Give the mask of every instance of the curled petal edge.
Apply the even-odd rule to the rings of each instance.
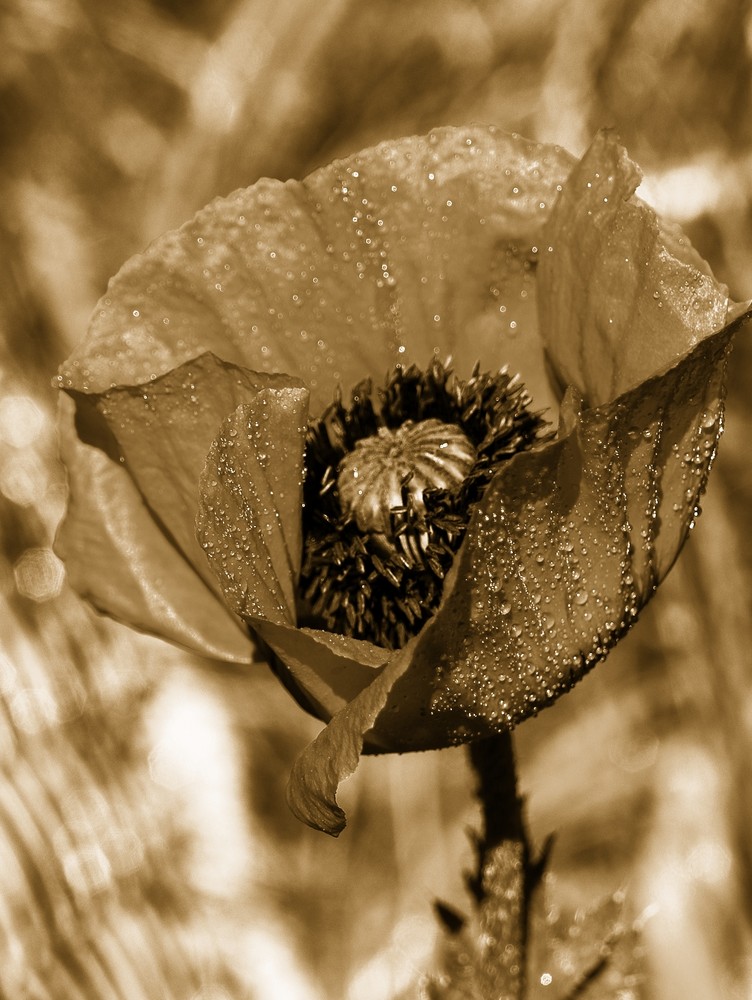
[[[378,676],[338,713],[316,738],[297,758],[293,766],[287,790],[288,804],[295,815],[309,826],[337,837],[346,825],[345,813],[337,802],[337,791],[341,782],[356,770],[364,744],[364,736],[374,725],[379,715],[384,709],[395,684],[409,668],[419,636],[415,637],[401,650],[391,657]]]

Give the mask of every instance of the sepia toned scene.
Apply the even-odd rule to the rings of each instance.
[[[745,1000],[752,995],[752,353],[744,305],[752,296],[752,7],[741,0],[186,0],[9,0],[0,7],[0,228],[5,246],[0,285],[0,997],[16,1000]],[[305,535],[290,594],[275,551],[254,585],[232,522],[234,417],[255,393],[273,402],[275,480],[305,490],[304,509],[273,516]],[[615,137],[642,172],[638,195],[663,222],[644,277],[617,246],[624,272],[604,262],[590,228],[602,162],[638,182]],[[191,449],[184,398],[162,427],[128,407],[193,388],[219,416],[206,433],[188,544],[173,525],[170,487],[153,499],[145,478],[181,479],[170,450]],[[226,289],[193,250],[210,232],[220,255],[230,219],[290,230],[245,286],[226,263]],[[335,309],[317,312],[312,336],[275,296],[286,266],[318,272]],[[381,290],[368,300],[371,235],[351,261],[336,239],[366,224],[383,227],[378,279],[387,285],[389,332],[379,344]],[[393,432],[412,465],[384,466],[372,502],[353,485],[360,459]],[[484,240],[497,211],[505,226],[536,219],[523,259]],[[527,215],[488,166],[509,156],[540,198]],[[398,572],[394,607],[342,584],[349,556],[386,590]],[[541,599],[532,580],[567,596],[565,618],[524,631]],[[528,357],[521,322],[553,330],[522,388],[512,378]],[[441,214],[425,226],[413,209],[435,197],[417,166],[436,156]],[[368,543],[329,538],[334,493]],[[570,489],[558,552],[582,548],[577,568],[548,558],[564,487]],[[495,320],[452,329],[482,283]],[[235,347],[258,313],[275,317],[256,355]],[[216,332],[199,306],[210,287],[233,301]],[[435,438],[450,457],[448,480],[421,479]],[[509,689],[505,650],[545,666]],[[605,317],[604,295],[620,326],[616,340],[588,336],[590,316]],[[610,557],[625,543],[634,571],[609,594]],[[148,340],[117,317],[147,321],[151,305],[165,327]],[[368,377],[387,416],[373,420],[360,396]],[[433,405],[414,409],[401,356]],[[430,491],[458,487],[466,506],[434,506]],[[249,393],[222,408],[226,372]],[[632,219],[638,247],[656,216],[639,210]],[[335,417],[346,441],[334,459],[327,431]],[[310,422],[295,409],[303,387],[311,396]],[[456,405],[437,431],[438,397]],[[127,473],[139,502],[118,500]],[[690,285],[693,310],[671,310]],[[91,475],[93,444],[108,474]],[[341,684],[331,662],[355,664]],[[494,521],[494,499],[515,522]],[[522,555],[502,545],[516,530]],[[317,631],[318,655],[300,651]],[[425,303],[431,334],[417,330]]]

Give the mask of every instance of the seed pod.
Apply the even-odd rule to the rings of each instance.
[[[407,421],[395,430],[380,426],[376,435],[360,440],[339,464],[337,482],[342,508],[356,521],[360,531],[381,534],[389,538],[392,534],[392,511],[403,507],[407,494],[416,506],[422,509],[424,491],[435,488],[447,488],[461,483],[475,464],[476,450],[459,426],[434,419],[428,419],[419,422]]]

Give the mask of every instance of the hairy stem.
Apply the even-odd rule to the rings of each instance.
[[[518,794],[512,735],[508,731],[474,743],[470,748],[471,761],[478,778],[477,794],[483,811],[483,830],[478,842],[478,870],[470,885],[479,901],[484,1000],[523,1000],[526,992],[526,957],[528,914],[527,904],[534,876],[523,815],[523,802]]]

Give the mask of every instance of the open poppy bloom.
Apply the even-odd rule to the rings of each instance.
[[[364,752],[411,751],[467,742],[517,724],[563,694],[624,635],[674,561],[692,524],[721,433],[724,368],[732,335],[744,318],[682,235],[633,196],[641,175],[609,133],[601,133],[579,164],[562,151],[488,128],[462,128],[383,144],[319,170],[302,182],[265,180],[212,204],[123,266],[97,309],[86,340],[62,370],[62,443],[70,480],[70,506],[57,543],[74,585],[106,614],[210,657],[241,664],[265,656],[300,703],[328,724],[297,761],[288,792],[295,813],[312,825],[335,834],[345,825],[335,790]]]

